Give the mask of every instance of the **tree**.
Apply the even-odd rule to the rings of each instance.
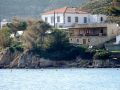
[[[34,21],[36,22],[32,23],[32,25],[28,26],[28,28],[24,33],[22,39],[24,42],[25,44],[26,42],[26,46],[30,46],[27,48],[31,49],[34,49],[40,47],[38,48],[43,48],[45,43],[46,32],[52,27],[48,24],[42,21]]]
[[[110,15],[119,16],[120,14],[120,0],[113,0],[113,5],[109,7],[111,8],[108,8],[109,13]]]
[[[70,44],[69,43],[69,39],[66,32],[62,30],[56,29],[52,31],[54,32],[51,33],[50,43],[50,46],[52,50],[62,50],[69,46]]]
[[[36,21],[34,28],[37,32],[39,37],[38,40],[38,44],[42,49],[43,47],[44,42],[45,44],[45,37],[47,33],[46,33],[51,27],[49,24],[42,21],[38,21],[37,23]]]
[[[11,32],[10,28],[6,27],[5,27],[1,30],[0,31],[0,47],[5,48],[10,46],[12,42],[12,38],[10,38]]]
[[[66,32],[63,30],[56,29],[54,30],[53,30],[50,36],[49,45],[49,47],[46,51],[43,56],[44,58],[48,58],[52,60],[72,60],[76,59],[76,57],[80,55],[83,56],[85,52],[86,49],[84,47],[74,46],[73,45],[69,43],[69,40],[67,32]]]

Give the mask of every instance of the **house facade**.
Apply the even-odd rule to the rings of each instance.
[[[0,21],[0,29],[1,29],[8,23],[9,23],[6,19],[2,19],[4,20]]]
[[[81,24],[74,27],[69,28],[69,37],[70,43],[77,44],[82,44],[92,46],[94,46],[105,43],[105,42],[110,40],[118,35],[119,32],[120,34],[120,30],[118,24],[114,24],[102,23],[98,23],[94,24]]]
[[[116,44],[120,44],[120,35],[119,35],[117,36],[116,37]]]
[[[53,10],[43,13],[41,17],[43,21],[44,21],[57,28],[67,28],[73,26],[77,24],[83,24],[98,23],[103,23],[105,22],[107,17],[104,15],[94,15],[84,11],[82,11],[78,8],[70,7],[64,7],[62,8]]]

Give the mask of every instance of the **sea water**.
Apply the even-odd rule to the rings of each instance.
[[[1,69],[0,72],[0,90],[120,90],[120,69],[115,68],[113,69],[11,69]]]

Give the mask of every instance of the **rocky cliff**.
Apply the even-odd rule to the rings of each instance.
[[[98,67],[117,67],[114,65],[116,65],[113,61],[107,60],[83,60],[79,58],[75,60],[69,61],[62,60],[62,61],[49,60],[41,58],[40,58],[32,53],[33,52],[27,51],[22,52],[16,51],[12,52],[8,49],[6,49],[0,52],[0,68],[51,68],[49,67],[54,68],[56,67],[61,68],[76,67],[93,67],[91,68]]]

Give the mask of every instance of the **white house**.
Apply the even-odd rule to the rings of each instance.
[[[16,36],[17,37],[18,37],[22,36],[24,32],[22,31],[17,31]],[[12,33],[10,36],[12,38],[16,37],[14,36],[16,35]]]
[[[1,30],[3,26],[4,27],[7,23],[10,23],[5,19],[3,19],[0,23],[0,28]]]
[[[107,17],[105,16],[107,15],[94,15],[90,13],[83,11],[82,12],[79,8],[69,7],[64,7],[62,8],[61,8],[53,10],[43,13],[41,17],[43,21],[47,22],[48,23],[53,26],[57,27],[58,28],[65,28],[73,26],[77,24],[84,24],[99,23],[103,23],[105,22]]]
[[[116,44],[120,44],[120,35],[119,35],[117,36],[116,37]]]

